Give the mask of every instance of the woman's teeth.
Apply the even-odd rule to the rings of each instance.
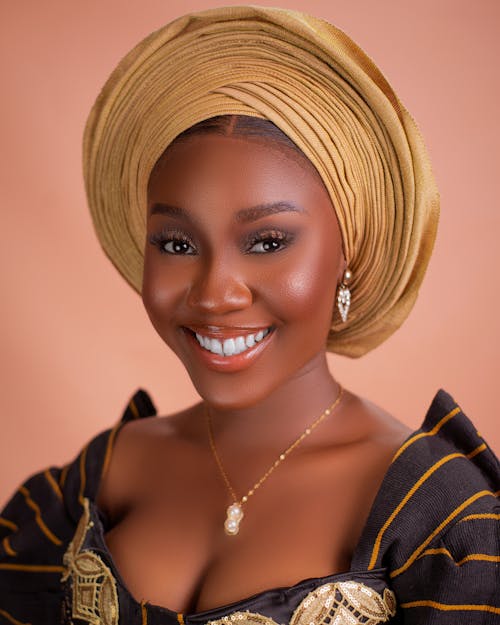
[[[270,328],[258,331],[257,333],[244,336],[238,336],[234,338],[229,338],[222,341],[195,333],[195,335],[201,347],[217,355],[230,356],[242,353],[252,347],[259,342],[270,332]]]

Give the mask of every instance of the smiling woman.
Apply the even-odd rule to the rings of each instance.
[[[147,227],[142,294],[145,307],[156,330],[183,362],[199,394],[212,405],[227,409],[252,405],[268,396],[293,378],[296,385],[312,361],[327,374],[325,347],[335,307],[336,288],[345,269],[340,232],[330,198],[318,174],[306,158],[290,147],[283,148],[275,139],[247,137],[232,129],[227,135],[200,133],[175,141],[166,151],[155,166],[149,183],[148,202],[151,207]],[[324,276],[333,276],[326,284]]]
[[[440,390],[415,433],[381,408],[342,387],[327,367],[326,350],[357,357],[379,344],[402,324],[414,302],[434,244],[439,202],[425,147],[414,122],[374,64],[346,35],[324,21],[293,11],[242,6],[221,8],[184,16],[149,36],[121,61],[94,105],[85,130],[85,174],[89,204],[101,245],[120,272],[139,293],[158,336],[182,361],[201,399],[176,414],[159,417],[148,395],[138,390],[116,427],[96,436],[73,463],[32,476],[19,490],[0,516],[0,619],[14,623],[63,622],[67,623],[225,625],[229,623],[314,625],[499,623],[499,512],[500,472],[497,458],[450,395]]]

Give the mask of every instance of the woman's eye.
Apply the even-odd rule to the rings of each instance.
[[[260,253],[273,252],[281,249],[282,245],[281,241],[274,239],[267,239],[254,244],[249,251],[256,253]]]
[[[292,236],[283,232],[276,232],[278,233],[267,234],[256,237],[251,241],[248,249],[249,253],[270,253],[279,251],[285,248],[292,241]]]
[[[172,254],[179,254],[183,255],[194,254],[195,252],[193,247],[188,241],[180,239],[173,239],[165,241],[162,247],[163,251]]]
[[[196,250],[187,237],[176,235],[168,235],[164,233],[152,234],[149,239],[150,243],[158,248],[160,252],[175,255],[191,255],[196,254]]]

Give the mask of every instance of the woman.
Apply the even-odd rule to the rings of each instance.
[[[449,394],[438,392],[419,430],[413,433],[391,415],[341,387],[326,367],[326,349],[358,357],[382,342],[405,320],[415,298],[431,253],[437,224],[438,199],[426,152],[415,124],[373,63],[342,33],[325,22],[291,11],[253,7],[228,7],[182,17],[141,42],[118,66],[95,103],[85,131],[84,158],[87,192],[96,230],[105,251],[128,282],[141,293],[147,313],[161,338],[180,357],[201,397],[201,402],[167,418],[143,419],[156,413],[148,395],[139,390],[116,428],[98,435],[67,467],[38,474],[24,484],[2,513],[1,616],[7,622],[57,622],[63,605],[63,621],[77,623],[350,623],[499,623],[499,461]]]

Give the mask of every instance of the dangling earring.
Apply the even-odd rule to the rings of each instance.
[[[350,306],[351,300],[351,294],[349,289],[347,285],[352,278],[352,273],[347,267],[343,275],[343,279],[338,288],[337,295],[337,306],[340,313],[341,318],[344,323],[346,322]]]

